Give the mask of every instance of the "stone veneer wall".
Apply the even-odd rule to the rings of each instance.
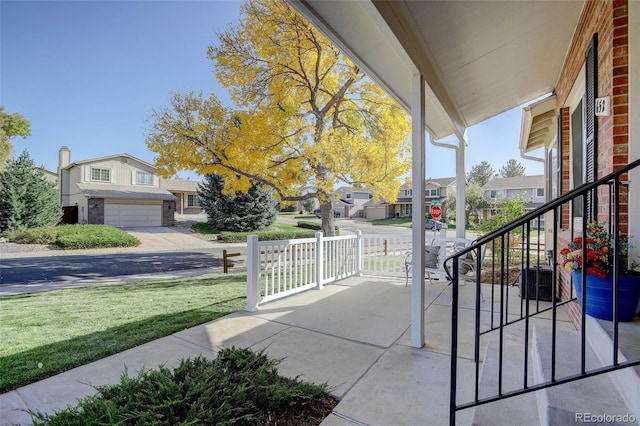
[[[104,199],[100,198],[90,198],[88,201],[88,224],[104,224]]]

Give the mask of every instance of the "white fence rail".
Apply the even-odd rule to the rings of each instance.
[[[314,238],[260,242],[255,234],[248,237],[247,258],[247,311],[255,311],[260,304],[313,288],[321,289],[323,284],[361,273],[361,234],[324,238],[319,231]]]
[[[257,236],[252,235],[248,237],[247,264],[247,311],[256,311],[259,304],[314,288],[321,289],[324,284],[355,275],[369,274],[374,275],[405,276],[405,256],[411,249],[411,239],[389,236],[362,236],[358,230],[355,235],[331,237],[323,237],[319,231],[314,238],[272,241],[258,241]]]
[[[396,276],[405,276],[405,259],[407,254],[411,251],[412,241],[410,237],[401,237],[374,235],[370,235],[361,237],[362,251],[362,273],[373,275]]]

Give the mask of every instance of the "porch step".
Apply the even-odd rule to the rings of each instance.
[[[540,425],[536,403],[536,397],[534,393],[526,394],[482,405],[475,408],[472,422],[474,426],[494,425],[498,426],[518,424],[525,426]],[[508,392],[522,387],[524,362],[522,354],[522,345],[510,345],[505,343],[502,363],[503,369],[502,392]],[[498,391],[499,373],[499,348],[498,343],[488,343],[482,367],[479,388],[479,398],[483,398],[496,395]],[[532,369],[530,364],[528,378],[532,377]]]
[[[625,402],[609,374],[603,374],[597,376],[551,387],[537,392],[538,410],[538,416],[542,425],[575,425],[585,423],[585,416],[621,416],[605,418],[606,422],[600,422],[596,424],[617,425],[638,424],[629,422],[630,415],[637,423],[637,418]],[[556,342],[556,377],[559,378],[580,373],[580,332],[574,331],[558,330]],[[532,352],[534,379],[538,382],[545,382],[551,380],[551,331],[534,327],[534,334]],[[588,343],[586,349],[586,370],[596,368],[602,364],[594,351]]]
[[[588,316],[586,318],[588,338],[597,357],[600,365],[611,364],[612,360],[613,334],[613,323]],[[640,366],[627,368],[609,374],[623,397],[627,405],[632,411],[636,418],[640,419]],[[630,359],[640,359],[640,321],[636,318],[634,322],[619,323],[619,341],[618,362],[624,362]]]

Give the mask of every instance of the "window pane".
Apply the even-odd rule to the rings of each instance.
[[[92,168],[91,171],[91,179],[92,181],[96,181],[109,182],[110,180],[110,169]]]
[[[136,177],[137,184],[149,184],[147,185],[153,184],[153,176],[151,173],[138,171],[137,174],[137,179]]]
[[[196,195],[188,195],[187,198],[187,206],[190,207],[200,207],[201,205],[199,197]]]

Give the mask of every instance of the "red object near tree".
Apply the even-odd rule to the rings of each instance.
[[[433,219],[437,220],[441,218],[442,214],[442,210],[441,206],[437,205],[432,205],[431,208],[430,212]]]

